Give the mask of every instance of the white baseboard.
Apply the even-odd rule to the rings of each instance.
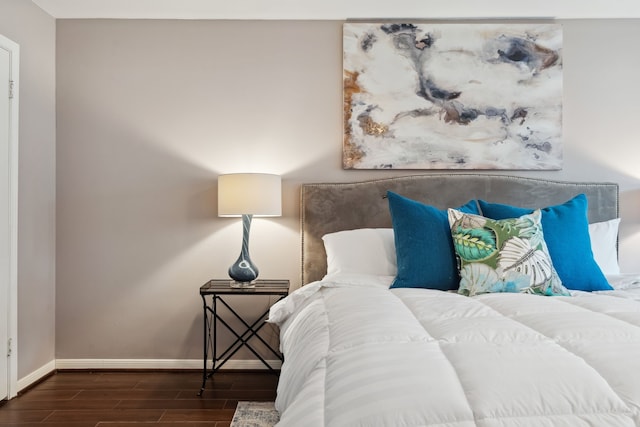
[[[200,359],[192,359],[188,360],[182,359],[57,359],[55,362],[55,369],[151,369],[178,369],[199,370],[203,369],[203,361]],[[267,367],[258,360],[230,360],[224,364],[223,369],[246,370],[267,370]],[[281,365],[281,360],[266,360],[275,369],[280,369]]]
[[[21,391],[48,375],[56,370],[56,361],[52,360],[46,364],[24,377],[20,378],[17,382],[17,392]]]
[[[196,359],[189,360],[179,359],[61,359],[51,361],[24,377],[20,378],[17,382],[17,392],[21,391],[58,369],[66,369],[71,370],[78,369],[147,369],[151,370],[156,369],[169,370],[173,369],[178,370],[199,370],[203,369],[203,361]],[[222,369],[237,370],[267,370],[267,367],[258,360],[229,360]],[[281,365],[281,360],[266,360],[275,369],[280,369]]]

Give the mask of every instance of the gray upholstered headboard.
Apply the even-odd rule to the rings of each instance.
[[[539,208],[564,202],[580,193],[586,194],[589,202],[589,222],[596,222],[617,218],[619,213],[618,201],[619,193],[618,185],[614,183],[588,183],[568,182],[500,175],[476,174],[429,174],[347,183],[302,184],[301,191],[302,263],[302,285],[320,279],[326,274],[326,255],[321,237],[326,233],[359,228],[373,228],[392,227],[387,201],[383,196],[388,190],[442,209],[463,204],[472,199],[483,199],[490,202],[502,203],[531,208]]]

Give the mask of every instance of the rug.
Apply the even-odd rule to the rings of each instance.
[[[274,402],[245,402],[238,402],[230,427],[273,427],[279,420],[279,415],[274,406]]]

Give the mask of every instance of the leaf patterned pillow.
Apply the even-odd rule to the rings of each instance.
[[[541,222],[541,211],[537,210],[532,213],[516,218],[493,220],[482,216],[464,213],[454,209],[448,209],[448,216],[461,279],[458,293],[470,296],[478,294],[494,292],[522,292],[549,296],[570,295],[569,291],[564,287],[552,263],[544,238]]]

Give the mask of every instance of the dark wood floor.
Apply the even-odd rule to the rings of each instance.
[[[207,383],[207,387],[202,397],[197,396],[203,378],[199,372],[59,372],[17,397],[0,405],[0,427],[18,426],[79,427],[125,427],[137,425],[172,427],[229,427],[238,401],[274,401],[276,396],[277,376],[267,372],[217,372]]]

